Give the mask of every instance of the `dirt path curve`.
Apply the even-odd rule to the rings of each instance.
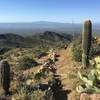
[[[77,65],[73,60],[72,62],[72,58],[71,45],[65,50],[63,49],[58,52],[58,56],[59,54],[60,56],[57,62],[56,61],[57,70],[57,74],[61,76],[61,80],[63,87],[64,90],[71,90],[71,93],[69,94],[67,99],[65,100],[79,100],[73,97],[77,95],[77,94],[75,90],[75,88],[73,91],[73,87],[76,87],[74,85],[76,84],[72,83],[76,80],[71,80],[69,77],[70,74],[74,74],[72,73],[74,72],[76,76],[77,70]]]

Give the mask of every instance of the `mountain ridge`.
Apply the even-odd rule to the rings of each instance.
[[[48,45],[50,44],[51,45],[56,45],[56,43],[68,42],[71,41],[72,37],[73,36],[66,34],[68,35],[56,33],[54,32],[46,31],[46,32],[38,34],[34,34],[33,36],[24,37],[20,35],[16,34],[8,33],[4,34],[0,34],[0,46],[3,47],[32,47],[42,45],[46,45],[44,44]]]

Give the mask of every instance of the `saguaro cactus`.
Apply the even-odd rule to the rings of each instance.
[[[0,84],[4,91],[5,95],[9,94],[10,82],[10,66],[6,60],[2,60],[1,62],[0,60]]]
[[[89,61],[89,53],[91,45],[91,40],[92,28],[92,24],[90,20],[86,20],[84,23],[84,25],[82,35],[82,52],[83,50],[82,57],[82,64],[85,69],[88,65]]]

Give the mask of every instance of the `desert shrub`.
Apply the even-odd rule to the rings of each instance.
[[[22,56],[22,57],[18,59],[18,65],[19,69],[24,70],[28,69],[34,66],[37,66],[38,64],[32,57],[26,56]]]
[[[4,56],[0,55],[0,61],[4,58],[2,57]]]
[[[0,55],[1,55],[9,51],[11,49],[9,48],[0,48]]]
[[[39,50],[35,50],[37,51],[34,51],[34,57],[36,58],[40,58],[47,55],[47,53],[43,51]]]
[[[100,46],[98,45],[94,45],[92,49],[91,47],[90,55],[91,53],[90,57],[92,57],[96,55],[100,55]]]
[[[43,77],[45,77],[45,74],[41,72],[38,73],[37,72],[34,76],[34,79],[37,80],[39,80]]]
[[[73,59],[76,61],[81,62],[82,58],[82,50],[81,43],[79,41],[78,43],[74,43],[72,49],[73,55]]]
[[[17,89],[16,92],[17,92],[14,98],[14,99],[19,100],[44,100],[42,99],[44,96],[44,92],[40,90],[29,89],[24,85],[26,84],[20,83],[17,85]]]
[[[32,99],[30,100],[43,100],[44,94],[44,92],[40,90],[36,90],[38,91],[35,91],[28,96]]]
[[[81,48],[82,44],[81,41],[76,41],[78,42],[74,42],[72,48],[73,56],[73,60],[80,62],[82,61],[82,46]],[[90,58],[94,57],[96,55],[100,55],[100,46],[94,43],[94,41],[92,41],[92,43],[89,57]]]

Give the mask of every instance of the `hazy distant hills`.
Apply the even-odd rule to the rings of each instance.
[[[41,33],[47,31],[52,31],[60,33],[70,32],[69,33],[73,31],[73,30],[76,31],[80,31],[81,29],[81,24],[75,24],[73,25],[69,23],[63,23],[51,22],[39,21],[41,22],[26,23],[0,23],[0,31],[1,35],[3,33],[14,33],[24,35],[22,34],[27,35],[31,35],[35,33]]]
[[[13,33],[23,35],[23,36],[28,35],[32,35],[36,33],[41,33],[47,31],[51,31],[59,33],[69,33],[71,34],[75,32],[76,33],[81,33],[82,28],[82,24],[75,23],[71,24],[73,23],[63,23],[53,22],[39,21],[40,22],[25,23],[0,23],[0,34],[9,33]],[[94,23],[93,26],[93,33],[98,34],[100,33],[100,23]]]

